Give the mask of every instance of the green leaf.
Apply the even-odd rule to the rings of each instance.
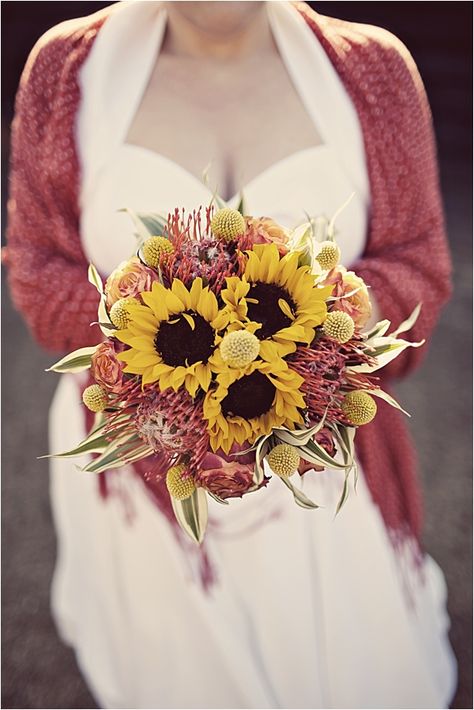
[[[152,213],[136,212],[128,208],[124,208],[117,211],[127,213],[132,219],[136,232],[137,236],[140,241],[145,241],[151,236],[162,236],[164,231],[167,226],[167,218],[158,213]]]
[[[37,457],[38,459],[53,458],[71,458],[92,453],[102,453],[108,446],[110,442],[103,436],[97,436],[89,441],[84,441],[75,448],[65,452],[54,454],[50,454]]]
[[[237,211],[240,212],[240,213],[243,217],[245,213],[244,211],[245,209],[244,202],[244,197],[242,191],[240,194],[240,199],[239,203],[237,207]]]
[[[91,262],[88,269],[88,279],[91,284],[94,285],[101,296],[104,292],[102,280],[95,266]]]
[[[365,334],[366,340],[367,345],[373,338],[385,335],[389,328],[391,324],[390,320],[385,319],[385,320],[380,321],[374,326],[372,330]]]
[[[382,399],[388,403],[393,407],[397,409],[409,417],[412,416],[405,410],[400,405],[392,396],[380,389],[375,389],[373,390],[367,390],[368,393],[373,396],[378,397]]]
[[[374,365],[370,364],[365,364],[347,367],[347,372],[370,373],[378,370],[385,366],[399,355],[408,347],[420,347],[425,343],[425,339],[419,342],[411,342],[390,336],[374,337],[370,343],[371,349],[366,349],[367,354],[376,357],[377,362]]]
[[[407,331],[411,329],[416,322],[419,316],[422,307],[422,303],[420,301],[408,318],[400,324],[396,330],[390,335],[393,337],[398,337],[398,335]]]
[[[348,479],[350,472],[350,468],[345,475],[342,493],[337,505],[335,513],[335,516],[337,516],[348,497],[349,491]]]
[[[99,473],[111,469],[120,467],[129,464],[153,454],[153,450],[149,446],[145,445],[141,439],[135,435],[127,435],[114,439],[99,457],[93,460],[82,469],[84,472]]]
[[[172,505],[177,521],[184,532],[195,542],[199,544],[203,541],[208,519],[208,508],[206,492],[203,488],[197,488],[190,497],[184,500],[180,501],[171,498]]]
[[[299,446],[304,445],[314,437],[324,426],[327,413],[327,407],[324,415],[319,423],[309,428],[297,428],[293,430],[289,430],[284,427],[277,427],[272,430],[273,434],[279,439],[285,443],[295,446]]]
[[[221,504],[225,505],[229,505],[229,501],[221,498],[217,495],[211,492],[210,490],[206,489],[207,494],[216,501]]]
[[[282,482],[292,491],[295,501],[300,507],[307,509],[316,509],[320,507],[306,496],[300,489],[293,485],[293,483],[287,478],[283,477],[279,477]]]
[[[60,373],[76,373],[89,369],[91,362],[91,358],[98,346],[93,346],[91,347],[81,348],[70,353],[46,370],[46,372],[54,371]]]
[[[347,468],[347,464],[342,464],[335,461],[326,451],[322,446],[313,441],[309,441],[306,445],[300,448],[302,457],[311,462],[315,462],[325,466],[326,468],[339,470],[343,470]],[[312,456],[312,458],[308,457]]]

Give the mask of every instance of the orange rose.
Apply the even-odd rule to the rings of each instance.
[[[109,308],[117,301],[121,298],[130,297],[137,297],[142,291],[150,291],[152,286],[153,282],[158,280],[158,275],[151,269],[143,265],[137,257],[132,257],[129,261],[123,262],[112,273],[108,278],[105,285],[105,290],[107,298],[107,305]]]
[[[91,374],[97,384],[100,384],[110,391],[115,392],[119,392],[122,386],[123,368],[123,364],[117,359],[113,343],[109,341],[105,341],[99,344],[91,359]]]
[[[287,231],[270,218],[266,217],[256,218],[246,217],[246,234],[254,244],[269,244],[274,243],[278,248],[281,255],[285,255],[288,251],[287,242],[288,244],[289,235]]]
[[[324,284],[336,284],[332,296],[340,298],[334,302],[333,309],[343,311],[349,314],[357,326],[362,327],[365,325],[371,316],[372,308],[367,287],[363,280],[352,271],[348,271],[342,266],[338,266],[329,273],[329,275]],[[356,289],[360,289],[351,296],[345,296]]]

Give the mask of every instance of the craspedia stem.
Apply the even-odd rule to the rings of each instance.
[[[216,238],[230,241],[244,234],[246,227],[245,219],[238,211],[230,208],[222,208],[215,213],[211,221],[211,230]]]
[[[107,407],[108,401],[108,395],[106,390],[98,384],[94,384],[87,387],[83,392],[82,399],[85,406],[91,411],[95,413],[101,412]]]
[[[358,390],[347,393],[342,403],[341,408],[347,419],[353,424],[357,426],[366,424],[373,420],[377,412],[377,406],[375,400],[366,392],[362,390]]]
[[[355,326],[354,322],[348,314],[342,311],[333,311],[328,314],[323,326],[323,333],[329,338],[341,344],[348,342],[354,334]]]
[[[268,464],[274,473],[279,476],[285,478],[289,477],[296,472],[300,463],[300,456],[296,448],[287,444],[279,444],[271,450],[267,457]]]
[[[182,476],[186,469],[185,464],[178,464],[168,470],[166,478],[166,484],[170,496],[176,500],[184,500],[192,495],[196,488],[194,481],[191,476],[183,479]]]

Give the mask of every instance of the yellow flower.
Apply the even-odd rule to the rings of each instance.
[[[125,329],[115,331],[114,336],[131,347],[116,357],[127,364],[123,372],[142,375],[142,385],[157,382],[161,391],[171,387],[176,391],[183,386],[194,397],[199,387],[207,391],[211,381],[211,365],[209,361],[215,349],[219,319],[217,299],[208,287],[203,287],[202,278],[196,278],[189,291],[179,279],[174,280],[170,289],[155,281],[151,291],[140,293],[144,305],[128,306],[130,321]]]
[[[267,457],[268,464],[274,473],[280,477],[287,478],[294,474],[297,470],[300,463],[300,456],[298,450],[293,446],[286,444],[279,444],[270,451]]]
[[[287,363],[281,358],[277,358],[270,362],[265,362],[259,359],[252,362],[243,369],[235,369],[223,365],[217,375],[216,386],[209,390],[204,399],[203,414],[208,423],[211,448],[215,451],[221,448],[227,454],[235,442],[241,444],[247,441],[253,442],[258,436],[269,434],[274,427],[283,426],[291,428],[302,422],[301,410],[306,406],[300,388],[304,378],[289,368]]]
[[[253,249],[246,252],[248,258],[242,278],[230,277],[226,279],[226,287],[220,292],[225,305],[230,330],[243,326],[248,330],[252,330],[261,341],[260,356],[266,360],[279,356],[283,357],[288,354],[295,351],[297,343],[310,344],[314,338],[316,327],[324,322],[327,312],[325,300],[332,294],[333,286],[318,287],[307,266],[298,266],[299,253],[289,253],[282,257],[275,244],[269,245],[254,245]]]
[[[216,212],[211,221],[211,231],[216,238],[230,241],[244,234],[246,227],[245,220],[239,211],[229,208],[222,208]]]

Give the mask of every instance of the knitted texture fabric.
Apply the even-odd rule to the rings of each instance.
[[[371,208],[366,249],[360,260],[351,266],[372,289],[383,316],[397,326],[421,300],[423,307],[419,320],[410,333],[410,340],[428,339],[451,292],[451,264],[446,237],[431,112],[420,75],[406,47],[390,32],[373,26],[351,23],[320,15],[304,3],[295,2],[297,8],[321,44],[338,73],[356,108],[363,134],[371,195]],[[101,338],[100,331],[89,324],[97,319],[98,294],[87,280],[87,263],[80,240],[78,197],[81,179],[75,139],[75,122],[80,96],[78,74],[110,9],[106,8],[97,14],[60,24],[44,35],[33,48],[24,70],[17,95],[12,132],[12,149],[6,249],[4,253],[13,301],[26,320],[36,340],[46,349],[64,351],[97,343]],[[376,420],[358,430],[355,446],[371,493],[390,531],[419,540],[422,520],[421,504],[413,446],[401,414],[381,401]],[[426,345],[419,349],[409,349],[384,369],[381,386],[387,390],[387,378],[404,376],[418,366],[428,350]]]

